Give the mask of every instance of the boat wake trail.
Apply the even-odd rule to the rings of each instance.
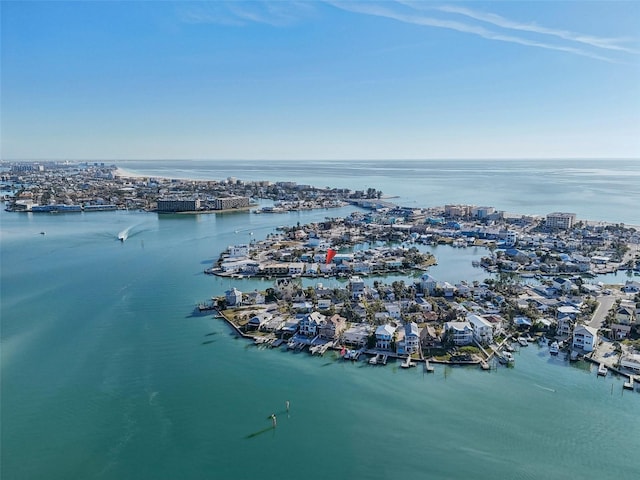
[[[134,226],[130,226],[125,229],[119,232],[116,238],[122,242],[123,242],[128,239],[129,233],[133,227]]]
[[[537,387],[544,390],[556,393],[556,390],[551,388],[545,387],[537,384],[533,384]]]

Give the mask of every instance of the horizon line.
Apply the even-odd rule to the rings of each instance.
[[[570,160],[594,161],[601,160],[640,160],[640,156],[613,156],[591,157],[574,156],[570,157],[462,157],[440,158],[436,157],[422,158],[367,158],[363,157],[357,158],[333,158],[311,157],[289,158],[268,157],[252,158],[122,158],[118,159],[110,158],[20,158],[0,159],[0,163],[12,162],[131,162],[174,161],[192,161],[196,162],[215,161],[248,161],[252,162],[269,161],[280,161],[285,162],[294,161],[329,161],[333,162],[348,161],[370,161],[374,162],[383,161],[494,161],[547,161]]]

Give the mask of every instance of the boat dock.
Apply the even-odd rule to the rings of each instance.
[[[597,375],[600,376],[606,376],[608,372],[608,370],[606,366],[602,363],[600,363],[597,371]]]
[[[374,365],[386,365],[388,359],[388,355],[380,353],[378,353],[373,357],[369,360],[369,364]]]
[[[435,368],[431,365],[428,359],[426,359],[425,362],[424,367],[424,371],[426,371],[428,373],[433,373],[435,372]]]
[[[401,366],[400,364],[401,368],[406,368],[415,367],[416,365],[416,363],[411,360],[411,356],[407,356],[404,362],[402,362]]]
[[[325,343],[312,346],[308,349],[312,355],[318,354],[318,355],[322,356],[327,350],[333,346],[333,342],[329,342]]]
[[[623,389],[632,390],[634,390],[634,377],[632,376],[630,376],[628,381],[623,384]]]

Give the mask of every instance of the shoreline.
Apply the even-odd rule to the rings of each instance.
[[[148,175],[131,171],[117,165],[113,175],[122,178],[140,179],[151,178],[172,179],[178,179],[184,181],[199,182],[220,181],[220,179],[213,178],[205,180],[191,177],[156,175]],[[576,218],[576,221],[581,221],[590,226],[610,226],[623,225],[628,228],[633,228],[640,231],[640,225],[630,224],[623,222],[615,222],[600,220],[595,220]],[[541,214],[522,214],[518,212],[506,212],[510,215],[521,216],[545,216]],[[381,199],[387,200],[399,199],[400,195],[383,195]],[[214,211],[210,212],[176,212],[180,213],[194,214],[198,213],[213,213],[222,211]],[[431,208],[424,206],[420,208]],[[256,207],[254,205],[250,207]]]
[[[416,366],[416,362],[419,363],[433,364],[452,367],[479,367],[482,371],[498,369],[498,365],[490,365],[488,369],[483,368],[483,364],[487,364],[496,358],[497,352],[493,351],[484,359],[482,355],[476,354],[476,359],[462,360],[442,360],[432,356],[427,357],[423,355],[421,350],[419,358],[414,358],[399,354],[375,349],[369,349],[363,347],[360,352],[366,355],[384,355],[396,361],[406,361],[408,357],[413,363],[411,366]],[[266,344],[273,348],[279,348],[286,343],[282,337],[278,337],[266,335],[254,335],[244,332],[230,319],[221,311],[216,308],[214,318],[223,319],[226,323],[238,337],[252,342],[256,345],[262,345]],[[627,379],[628,380],[640,381],[640,375],[623,371],[618,368],[607,365],[608,370],[613,374]],[[338,353],[344,347],[334,342],[328,342],[333,343],[328,349]],[[585,355],[583,358],[585,362],[598,365],[602,362]],[[509,342],[514,342],[514,338],[510,336],[502,341],[499,346],[502,348]],[[354,362],[367,363],[359,359],[340,358],[336,360],[342,360]],[[282,342],[275,347],[271,346],[270,343],[277,340]],[[513,368],[513,365],[504,365],[505,368]],[[533,346],[538,346],[537,342],[529,344]],[[309,350],[310,356],[314,356],[313,352]],[[483,355],[488,355],[485,351]]]

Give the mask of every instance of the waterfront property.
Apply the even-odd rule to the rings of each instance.
[[[573,333],[572,348],[582,350],[585,352],[592,352],[597,345],[598,340],[597,329],[583,325],[577,325],[574,329]]]

